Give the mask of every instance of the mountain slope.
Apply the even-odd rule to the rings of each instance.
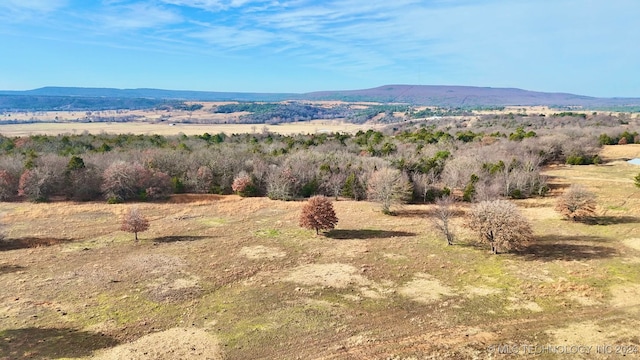
[[[265,93],[219,92],[153,89],[127,89],[60,87],[47,87],[24,91],[0,91],[0,97],[11,103],[10,97],[30,96],[39,97],[51,96],[60,97],[106,98],[122,99],[129,98],[195,101],[271,101],[294,100],[334,100],[357,101],[396,102],[418,105],[427,105],[447,107],[502,106],[532,106],[536,105],[557,106],[579,106],[587,108],[619,107],[624,106],[640,106],[640,98],[598,98],[565,93],[551,93],[530,91],[513,88],[502,88],[458,86],[412,85],[386,85],[370,89],[312,92],[303,94],[285,93]],[[11,106],[3,106],[5,110]]]

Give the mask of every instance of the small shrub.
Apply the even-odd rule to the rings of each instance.
[[[528,243],[533,237],[533,233],[529,222],[519,211],[515,204],[506,200],[495,200],[491,201],[483,201],[474,205],[471,209],[468,221],[465,226],[475,232],[483,242],[489,243],[493,254],[496,254],[503,250],[517,249]]]
[[[579,221],[594,217],[596,208],[596,198],[594,194],[581,185],[577,184],[573,184],[562,196],[558,198],[555,209],[559,212],[566,218],[575,221]]]

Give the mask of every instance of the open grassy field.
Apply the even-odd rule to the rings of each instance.
[[[553,185],[550,196],[516,202],[534,226],[536,241],[523,253],[492,255],[485,246],[477,244],[461,224],[466,205],[461,205],[456,222],[457,244],[451,247],[429,224],[432,205],[407,205],[394,216],[383,215],[373,202],[334,201],[339,221],[337,229],[322,237],[298,227],[298,216],[303,203],[211,195],[179,195],[167,203],[135,204],[151,219],[151,228],[134,244],[133,235],[119,231],[119,217],[132,204],[0,203],[7,238],[0,246],[0,358],[197,359],[307,359],[415,359],[432,358],[469,359],[507,358],[528,353],[540,358],[618,358],[626,350],[628,359],[640,356],[640,191],[631,180],[640,168],[618,160],[599,166],[558,166],[545,170]],[[564,221],[553,210],[555,198],[570,183],[582,183],[598,195],[600,218],[591,225]],[[582,352],[561,356],[552,352]]]
[[[103,133],[118,134],[126,133],[150,135],[156,134],[165,136],[181,134],[192,135],[200,135],[206,132],[211,134],[222,133],[230,134],[235,133],[248,133],[261,132],[264,128],[268,131],[285,135],[302,133],[309,134],[324,132],[341,132],[354,133],[360,130],[365,131],[375,126],[371,125],[362,125],[347,123],[336,120],[315,120],[311,121],[290,123],[275,125],[249,124],[194,124],[141,122],[113,123],[48,123],[10,124],[0,125],[0,133],[6,137],[37,135],[80,134],[86,131],[95,134]]]

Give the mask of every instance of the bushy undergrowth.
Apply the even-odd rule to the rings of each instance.
[[[185,136],[84,134],[51,136],[39,135],[12,138],[0,136],[0,200],[17,200],[46,201],[56,196],[81,201],[103,199],[113,202],[161,199],[174,192],[214,193],[227,194],[235,192],[243,196],[264,196],[284,200],[321,195],[357,199],[379,199],[381,195],[371,191],[370,182],[380,170],[388,168],[400,172],[413,190],[410,201],[434,201],[444,194],[461,194],[468,202],[502,198],[522,198],[544,195],[548,190],[545,177],[540,174],[541,167],[549,163],[590,164],[599,162],[597,154],[601,145],[619,139],[635,141],[638,133],[627,128],[637,123],[637,119],[626,119],[622,126],[616,117],[591,114],[583,116],[482,116],[472,124],[461,118],[430,119],[426,122],[391,125],[382,131],[360,131],[356,134],[332,133],[288,136],[265,132],[250,134],[208,134]],[[595,130],[589,126],[595,123],[604,124],[606,119],[609,127]],[[625,125],[625,131],[615,129]]]

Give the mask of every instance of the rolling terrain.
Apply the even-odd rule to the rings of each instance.
[[[23,91],[0,91],[0,111],[39,110],[65,109],[70,110],[100,110],[116,108],[123,108],[122,104],[129,104],[130,108],[148,108],[159,105],[164,101],[250,101],[273,102],[288,100],[316,100],[358,102],[403,103],[414,105],[449,107],[534,106],[567,107],[579,107],[588,109],[631,108],[640,106],[640,98],[599,98],[572,94],[536,92],[513,88],[502,88],[458,86],[406,85],[384,85],[376,88],[357,90],[323,91],[298,94],[292,93],[256,93],[192,91],[149,89],[73,88],[75,87],[48,87]]]
[[[197,359],[314,358],[319,359],[502,358],[497,346],[524,354],[530,346],[581,347],[585,351],[571,358],[604,359],[624,348],[629,359],[637,356],[640,301],[640,243],[637,234],[640,198],[631,178],[639,169],[617,159],[637,155],[638,146],[606,147],[601,154],[605,165],[550,167],[544,171],[551,179],[552,193],[547,197],[516,201],[518,206],[533,224],[536,241],[524,252],[493,255],[461,226],[468,205],[459,205],[455,221],[457,241],[450,247],[428,221],[434,205],[408,205],[393,216],[382,215],[374,203],[342,200],[333,202],[340,220],[336,229],[321,237],[296,225],[303,202],[211,195],[176,195],[167,203],[136,204],[151,219],[151,228],[134,244],[132,235],[118,230],[120,215],[133,204],[75,203],[0,203],[0,209],[5,215],[7,239],[0,243],[0,358]],[[570,183],[582,183],[599,195],[599,219],[596,225],[564,221],[553,210],[554,198]],[[540,352],[538,358],[557,358],[557,354]]]

